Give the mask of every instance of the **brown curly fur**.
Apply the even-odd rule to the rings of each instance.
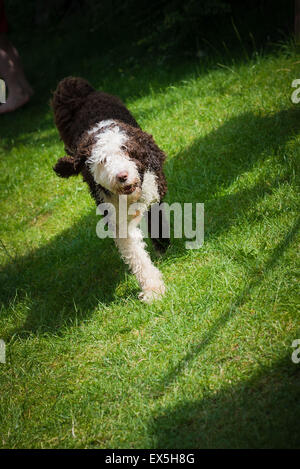
[[[165,159],[165,155],[156,144],[152,136],[142,131],[134,118],[119,98],[102,92],[95,91],[87,81],[81,78],[69,77],[64,79],[59,83],[53,96],[52,103],[55,123],[64,142],[66,151],[71,156],[60,158],[54,168],[57,174],[62,177],[68,177],[82,173],[85,180],[90,186],[91,180],[87,173],[89,172],[85,162],[90,155],[94,144],[94,134],[88,134],[88,131],[101,121],[111,119],[117,122],[129,137],[127,145],[129,156],[139,162],[140,175],[148,168],[156,173],[161,199],[165,196],[167,188],[166,180],[162,168]]]
[[[76,150],[77,145],[84,131],[91,129],[94,125],[103,120],[113,119],[122,121],[134,127],[139,127],[136,121],[121,101],[117,97],[101,92],[95,91],[91,85],[84,79],[75,77],[68,77],[60,81],[53,96],[52,103],[54,114],[55,123],[66,146],[66,148],[72,151]]]
[[[95,140],[95,135],[99,133],[101,129],[94,134],[88,133],[96,124],[104,120],[114,120],[122,130],[124,130],[129,138],[126,145],[130,158],[135,160],[142,180],[145,170],[152,170],[156,175],[161,202],[167,191],[167,185],[163,170],[163,165],[166,155],[156,144],[152,136],[142,131],[133,116],[119,98],[105,93],[96,91],[84,78],[68,77],[60,81],[53,96],[52,103],[55,123],[65,146],[66,153],[70,155],[59,159],[54,167],[55,172],[62,177],[68,177],[82,173],[83,178],[89,186],[91,194],[98,205],[101,201],[101,191],[106,192],[104,188],[96,184],[85,162],[91,154]]]

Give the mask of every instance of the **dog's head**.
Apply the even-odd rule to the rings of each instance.
[[[107,120],[99,123],[92,129],[84,133],[72,156],[59,159],[54,169],[59,176],[66,177],[78,174],[82,171],[89,172],[96,184],[113,194],[125,194],[133,201],[137,201],[142,193],[141,189],[145,172],[149,169],[158,175],[161,171],[165,155],[154,142],[152,136],[135,127],[117,121]]]
[[[85,133],[78,146],[73,156],[60,158],[54,168],[55,172],[62,177],[67,177],[80,173],[84,167],[90,172],[96,184],[101,186],[111,193],[130,195],[130,198],[137,200],[141,194],[141,188],[144,170],[145,170],[143,163],[137,159],[133,157],[129,149],[130,145],[128,145],[129,137],[124,129],[113,121],[102,121],[91,130]]]
[[[89,133],[94,136],[94,144],[91,153],[87,159],[86,164],[94,178],[95,182],[114,194],[123,194],[135,196],[140,196],[143,170],[143,165],[129,153],[128,143],[129,137],[124,129],[112,121],[104,121],[99,124],[93,129]]]

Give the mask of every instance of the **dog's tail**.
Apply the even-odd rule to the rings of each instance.
[[[51,103],[54,113],[55,122],[60,132],[67,132],[70,125],[77,111],[82,105],[87,96],[96,90],[83,78],[71,77],[67,77],[60,81],[53,95]]]

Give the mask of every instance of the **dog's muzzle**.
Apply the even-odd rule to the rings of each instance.
[[[118,173],[116,177],[118,186],[118,192],[119,194],[130,195],[134,193],[135,192],[139,193],[137,192],[141,191],[140,182],[139,180],[135,180],[131,183],[128,179],[128,175],[127,171],[123,171],[119,173]]]
[[[139,188],[139,185],[137,184],[133,184],[125,186],[120,189],[120,193],[127,195],[132,194],[135,190]]]

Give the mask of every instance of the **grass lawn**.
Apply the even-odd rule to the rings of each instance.
[[[300,366],[291,361],[293,340],[300,338],[300,323],[298,314],[297,243],[299,236],[297,169],[300,153],[300,104],[291,103],[292,81],[300,76],[300,59],[291,45],[243,59],[217,54],[208,58],[186,58],[173,63],[161,60],[148,63],[91,49],[87,53],[84,45],[70,40],[61,32],[48,41],[17,43],[35,93],[31,103],[13,114],[0,117],[1,245],[1,289],[0,338],[6,341],[6,364],[0,364],[0,446],[6,448],[143,448],[300,447]],[[64,155],[48,102],[59,79],[71,74],[85,76],[96,88],[120,95],[145,131],[152,134],[168,156],[165,167],[169,188],[166,202],[203,202],[205,206],[205,242],[200,250],[185,250],[185,240],[175,239],[167,253],[155,262],[163,273],[168,292],[161,302],[146,305],[137,301],[139,287],[120,259],[111,239],[98,240],[95,229],[98,219],[93,202],[80,177],[67,180],[58,179],[52,169],[57,158]]]

